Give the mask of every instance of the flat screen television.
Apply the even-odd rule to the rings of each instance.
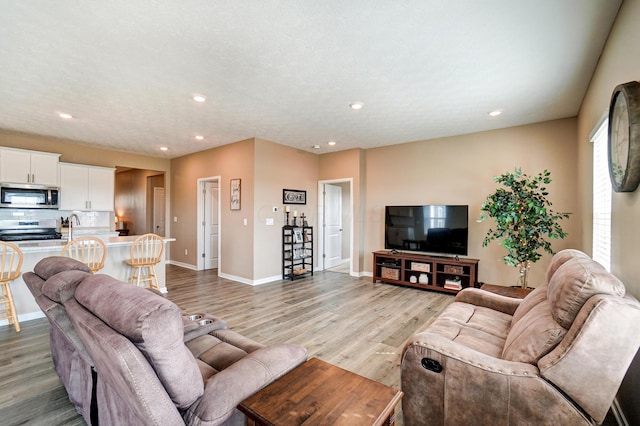
[[[422,206],[385,206],[385,249],[422,252],[434,254],[453,255],[468,255],[468,205],[424,205]]]

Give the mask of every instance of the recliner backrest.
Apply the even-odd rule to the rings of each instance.
[[[640,336],[636,330],[636,325],[640,320],[640,304],[634,298],[626,297],[623,283],[590,258],[581,256],[574,256],[557,267],[549,282],[547,295],[551,313],[556,321],[568,331],[560,343],[539,361],[538,365],[542,376],[554,384],[577,403],[597,422],[602,422],[626,372],[640,344]]]
[[[181,311],[174,303],[150,291],[127,284],[107,275],[98,274],[86,277],[76,290],[75,297],[78,302],[116,331],[129,339],[146,357],[170,396],[178,408],[186,408],[198,399],[204,392],[204,384],[195,359],[183,342],[183,323]]]

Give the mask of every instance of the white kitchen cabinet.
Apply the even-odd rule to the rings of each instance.
[[[7,148],[0,148],[0,182],[36,184],[58,186],[58,163],[60,154]]]
[[[108,211],[114,211],[114,169],[102,167],[90,166],[68,163],[60,163],[60,210]]]

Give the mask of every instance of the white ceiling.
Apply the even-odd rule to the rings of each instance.
[[[296,0],[138,0],[94,1],[0,0],[0,128],[61,138],[85,144],[167,158],[171,158],[253,137],[261,138],[313,152],[376,147],[576,116],[621,0]],[[364,109],[355,112],[347,106],[354,101],[364,102]],[[495,108],[505,112],[496,119],[486,114]],[[73,120],[60,120],[58,112],[72,113]],[[205,95],[206,103],[193,102],[193,94]],[[338,143],[333,148],[326,145],[331,139]],[[194,135],[204,135],[204,141],[195,140]]]

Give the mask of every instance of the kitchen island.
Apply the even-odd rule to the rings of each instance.
[[[107,254],[104,268],[97,273],[106,274],[126,282],[130,278],[131,268],[123,262],[130,257],[130,248],[132,243],[139,235],[133,236],[122,236],[102,238],[107,248]],[[23,252],[24,259],[21,271],[22,273],[33,271],[34,267],[41,259],[51,256],[60,256],[63,247],[67,242],[66,238],[61,240],[47,240],[14,242]],[[20,275],[11,285],[15,305],[18,316],[20,322],[43,317],[44,315],[35,301],[33,297]],[[166,293],[165,272],[167,244],[176,239],[164,237],[165,251],[163,260],[156,267],[157,278],[161,291]],[[1,320],[0,326],[7,325],[7,320]]]

